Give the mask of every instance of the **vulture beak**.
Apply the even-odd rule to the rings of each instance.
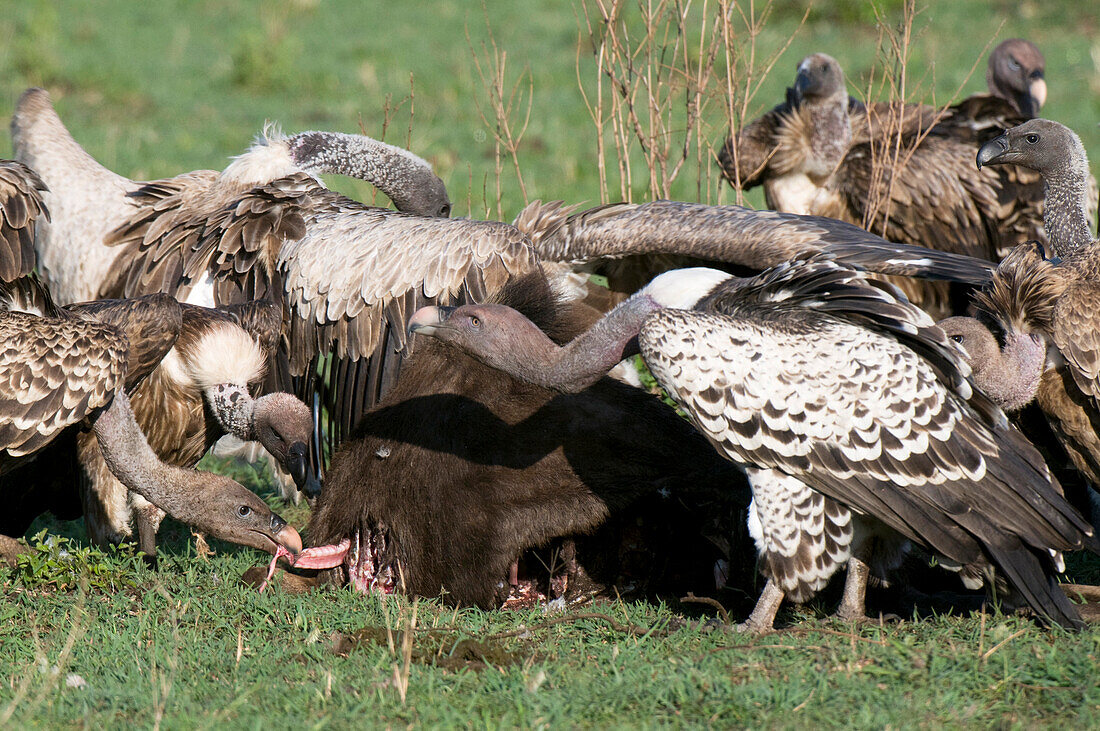
[[[410,334],[419,333],[430,336],[435,334],[437,328],[444,325],[450,315],[456,308],[452,307],[430,306],[419,309],[410,319],[408,330]]]
[[[797,74],[793,87],[788,88],[787,93],[787,101],[789,105],[796,108],[800,106],[804,99],[806,90],[810,88],[811,84],[810,76],[807,69],[800,67]]]
[[[1029,86],[1029,95],[1034,106],[1032,112],[1032,116],[1037,116],[1047,97],[1047,87],[1044,78],[1040,77],[1033,80]]]
[[[319,496],[321,491],[321,484],[308,458],[308,445],[304,442],[295,442],[289,446],[285,465],[300,492],[304,492],[308,498],[315,498]]]
[[[276,514],[272,514],[270,521],[271,534],[270,536],[274,543],[294,555],[296,555],[301,552],[303,544],[300,536],[296,529],[291,526],[280,516]]]
[[[982,145],[977,154],[976,160],[977,168],[980,169],[985,165],[1001,161],[1002,156],[1006,154],[1009,150],[1007,134],[1003,134]]]

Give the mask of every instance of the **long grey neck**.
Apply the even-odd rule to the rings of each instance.
[[[205,389],[205,396],[218,423],[224,431],[244,441],[252,441],[256,440],[255,419],[255,401],[244,387],[234,384],[219,384]]]
[[[1046,359],[1046,349],[1043,342],[1026,334],[1017,334],[1008,338],[1003,350],[991,356],[992,365],[976,370],[974,377],[975,383],[1007,411],[1016,411],[1027,405],[1036,396]]]
[[[291,136],[287,142],[297,164],[320,174],[337,174],[356,178],[369,182],[388,196],[399,210],[407,210],[414,204],[404,191],[433,186],[436,177],[431,168],[424,160],[404,149],[378,141],[363,135],[318,131],[308,131]]]
[[[523,380],[556,390],[573,393],[581,391],[595,383],[619,362],[633,353],[632,344],[647,316],[662,307],[647,295],[636,295],[621,304],[585,332],[563,346],[558,346],[543,334],[534,352],[516,361],[513,374]]]
[[[1044,226],[1046,234],[1056,255],[1064,258],[1089,247],[1093,244],[1087,213],[1089,200],[1089,194],[1086,167],[1086,173],[1070,170],[1057,174],[1045,175],[1046,188],[1044,208]]]
[[[811,176],[827,176],[832,174],[849,149],[853,137],[848,109],[848,94],[842,90],[837,94],[815,105],[810,109],[813,128],[811,134],[812,163],[807,171]]]
[[[105,462],[113,474],[129,489],[137,493],[177,519],[193,524],[200,523],[203,490],[199,489],[200,473],[162,463],[149,445],[145,436],[136,422],[126,392],[119,390],[109,407],[97,415],[93,425]]]

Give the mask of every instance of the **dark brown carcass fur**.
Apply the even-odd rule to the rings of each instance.
[[[495,608],[505,596],[508,567],[527,549],[544,545],[556,537],[588,533],[640,496],[659,492],[675,501],[678,494],[713,487],[714,494],[735,495],[747,504],[747,490],[741,470],[717,458],[707,442],[670,408],[650,394],[606,378],[579,394],[562,394],[520,382],[436,340],[421,338],[416,352],[403,367],[400,381],[382,405],[368,413],[336,455],[309,527],[311,545],[336,543],[360,530],[386,536],[380,564],[393,567],[393,577],[402,576],[408,593],[432,597],[444,590],[447,602]],[[556,340],[567,340],[588,324],[588,318],[566,305],[556,305],[540,272],[510,284],[498,299],[522,311]],[[700,537],[670,535],[668,543]],[[702,568],[709,575],[714,558]]]

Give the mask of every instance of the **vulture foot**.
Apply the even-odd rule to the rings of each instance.
[[[773,581],[769,579],[749,618],[744,622],[733,626],[734,631],[760,635],[773,631],[775,617],[784,597],[784,593]]]

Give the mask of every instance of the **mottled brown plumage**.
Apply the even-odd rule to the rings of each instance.
[[[131,359],[132,350],[161,347],[169,338],[155,338],[151,347],[137,341],[149,327],[126,327],[127,319],[119,314],[120,304],[94,311],[71,312],[48,307],[48,296],[40,292],[38,312],[15,311],[13,307],[25,305],[36,284],[24,282],[17,289],[5,284],[0,311],[0,397],[0,474],[4,474],[0,486],[7,498],[29,499],[34,506],[42,505],[35,490],[28,492],[20,482],[41,480],[53,487],[49,473],[72,461],[37,463],[33,455],[50,441],[70,439],[86,417],[109,470],[123,484],[176,517],[218,537],[274,553],[301,550],[300,536],[251,492],[226,477],[169,467],[156,457],[134,419],[124,387],[128,361],[140,367],[145,358]],[[4,530],[26,528],[14,524],[34,517],[31,510],[17,504],[3,517]],[[151,302],[131,302],[131,308],[140,313],[144,305],[165,307],[165,298],[152,298]],[[124,327],[91,319],[106,312]]]
[[[960,109],[955,116],[915,105],[849,106],[839,66],[834,60],[819,53],[803,62],[790,103],[749,125],[739,135],[727,141],[719,160],[726,178],[746,188],[763,183],[769,206],[785,212],[832,216],[861,226],[890,240],[952,251],[995,261],[1011,246],[1042,236],[1039,210],[1033,206],[1041,196],[1035,179],[1008,170],[990,178],[977,175],[969,161],[976,144],[972,135],[967,139],[951,133],[951,122],[962,126],[968,113]],[[734,151],[741,151],[743,137],[754,142],[737,156],[740,173],[732,169]],[[943,295],[927,290],[926,299],[941,303]]]
[[[40,219],[49,221],[49,213],[41,197],[47,187],[35,172],[21,163],[8,160],[0,160],[0,281],[11,282],[20,277],[30,274],[35,265],[34,242],[35,228]]]

